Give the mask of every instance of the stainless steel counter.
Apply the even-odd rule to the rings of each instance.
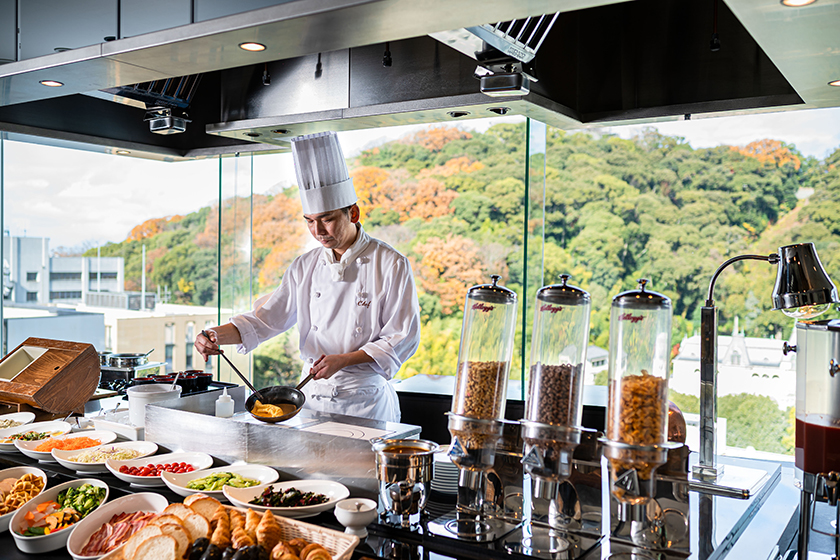
[[[242,461],[272,466],[280,472],[282,479],[321,478],[339,481],[350,489],[351,495],[376,498],[378,494],[374,456],[369,440],[373,437],[405,438],[416,437],[421,433],[419,426],[364,419],[347,416],[317,413],[305,409],[289,421],[273,424],[258,421],[244,410],[246,391],[243,386],[227,391],[234,398],[235,414],[230,418],[214,417],[214,406],[220,392],[211,392],[146,406],[145,438],[174,451],[201,451],[228,462]]]

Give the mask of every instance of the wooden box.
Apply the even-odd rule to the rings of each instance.
[[[83,412],[85,403],[92,397],[99,383],[100,368],[98,355],[92,344],[35,338],[28,338],[0,361],[0,402],[15,405],[24,410],[27,406],[53,414],[66,414],[72,412]]]

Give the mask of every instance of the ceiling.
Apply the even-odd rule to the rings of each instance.
[[[343,130],[453,120],[453,113],[469,119],[506,112],[530,117],[565,129],[758,112],[840,106],[840,88],[827,85],[840,77],[840,44],[836,39],[836,25],[840,20],[840,0],[822,0],[803,8],[787,8],[775,0],[635,0],[621,3],[601,0],[458,1],[428,0],[296,0],[228,16],[0,65],[0,132],[4,137],[114,153],[119,149],[137,157],[177,161],[241,152],[285,150],[290,136],[324,130]],[[496,99],[482,94],[474,74],[477,61],[432,38],[428,34],[561,11],[532,65],[537,79],[528,94]],[[152,135],[137,103],[101,90],[200,72],[203,76],[189,111],[190,122],[183,134]],[[267,46],[263,52],[246,52],[237,45],[254,40]],[[722,46],[714,53],[708,45],[716,29]],[[62,81],[64,86],[50,89],[38,83],[45,79]],[[386,43],[394,63],[386,67],[382,63]],[[263,85],[262,75],[270,73],[270,85]]]

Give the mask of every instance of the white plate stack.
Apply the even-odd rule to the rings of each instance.
[[[434,474],[431,485],[432,490],[442,494],[457,495],[458,486],[459,468],[451,462],[445,454],[440,453],[435,455]]]

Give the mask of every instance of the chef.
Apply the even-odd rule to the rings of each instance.
[[[297,324],[300,332],[299,348],[305,364],[303,374],[314,373],[314,379],[302,389],[306,397],[305,407],[318,411],[396,422],[401,418],[396,392],[389,381],[418,348],[420,336],[419,306],[410,264],[407,258],[385,243],[369,236],[361,226],[357,198],[336,133],[328,132],[294,138],[291,144],[305,221],[312,236],[322,245],[296,258],[284,275],[281,284],[275,291],[256,300],[253,311],[232,317],[229,323],[206,330],[211,340],[199,334],[194,344],[204,358],[221,353],[218,345],[237,344],[239,353],[248,353],[260,344]]]

